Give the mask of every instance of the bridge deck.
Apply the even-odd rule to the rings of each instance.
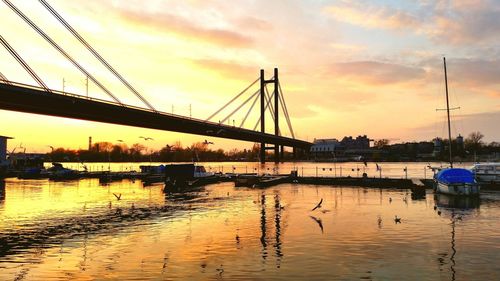
[[[259,132],[202,120],[163,112],[157,112],[134,106],[122,105],[108,101],[55,91],[48,92],[41,88],[12,82],[6,83],[0,82],[0,109],[21,112],[54,116],[115,124],[146,128],[177,132],[223,138],[255,142],[261,142],[305,149],[309,149],[312,144],[305,141]]]

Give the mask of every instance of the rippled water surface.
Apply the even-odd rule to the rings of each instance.
[[[233,183],[212,185],[182,194],[165,194],[161,185],[143,187],[140,181],[124,181],[103,185],[92,179],[63,182],[8,179],[0,183],[0,280],[272,280],[489,280],[499,280],[500,269],[497,265],[500,257],[500,192],[484,191],[478,201],[435,196],[429,191],[425,200],[412,200],[405,190],[386,190],[359,188],[286,184],[267,189],[235,188]],[[322,207],[311,211],[322,198]],[[401,218],[401,224],[394,221],[395,215]]]

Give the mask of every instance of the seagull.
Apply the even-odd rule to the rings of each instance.
[[[321,198],[320,202],[310,211],[313,211],[319,208],[321,208],[321,205],[323,201],[323,198]]]
[[[148,140],[154,140],[154,139],[150,137],[145,137],[141,136],[138,138],[141,138],[147,141]]]
[[[205,139],[205,141],[203,142],[205,145],[214,144],[213,142],[209,142],[209,141]]]
[[[325,231],[323,231],[323,227],[322,220],[319,218],[317,218],[313,216],[310,216],[310,218],[314,220],[318,224],[320,228],[322,233]]]
[[[394,220],[396,224],[399,223],[401,223],[401,218],[398,218],[396,214],[395,217],[395,219]]]
[[[118,200],[122,199],[121,198],[122,193],[121,195],[121,193],[117,195],[118,194],[113,193],[113,194],[117,199]]]

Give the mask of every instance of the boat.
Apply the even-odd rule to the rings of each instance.
[[[165,173],[165,186],[164,190],[167,191],[176,190],[174,191],[189,189],[187,188],[197,187],[217,182],[218,178],[216,177],[214,173],[206,172],[205,168],[201,165],[189,164],[173,164],[169,165],[165,165],[164,169]]]
[[[49,180],[69,180],[78,179],[81,177],[80,173],[76,170],[66,168],[60,163],[53,162],[52,164],[53,166],[41,172],[41,174],[46,175],[48,175]]]
[[[476,163],[470,168],[474,175],[477,182],[481,185],[500,186],[500,163]]]
[[[473,172],[467,169],[459,168],[446,168],[448,169],[443,169],[436,174],[436,190],[438,193],[454,195],[463,195],[467,196],[472,195],[479,195],[480,187],[475,180]]]
[[[442,169],[434,176],[435,184],[435,189],[436,193],[455,195],[468,196],[479,195],[480,187],[477,183],[471,170],[453,167],[452,146],[450,116],[449,100],[448,95],[448,87],[446,67],[446,59],[443,57],[445,79],[446,99],[446,105],[448,129],[449,153],[449,159],[450,167]]]

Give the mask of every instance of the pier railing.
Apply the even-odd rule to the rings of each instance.
[[[277,165],[260,165],[259,163],[215,162],[209,163],[202,163],[208,172],[228,174],[256,173],[259,174],[288,174],[292,171],[297,171],[298,176],[309,177],[328,177],[332,178],[339,177],[363,177],[363,174],[370,178],[385,178],[402,179],[406,178],[431,179],[433,176],[433,170],[425,163],[408,163],[408,166],[403,163],[385,163],[379,164],[369,163],[366,166],[362,163],[284,163]],[[67,163],[62,165],[68,168],[82,171],[86,167],[89,172],[111,171],[118,172],[125,172],[140,171],[139,165],[158,165],[166,163],[150,163],[145,163]],[[47,163],[48,168],[51,163]]]

